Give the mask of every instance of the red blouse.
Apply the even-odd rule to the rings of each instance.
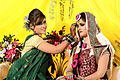
[[[79,57],[79,61],[78,58],[78,53],[76,53],[73,57],[72,67],[80,72],[80,76],[83,77],[87,76],[95,72],[96,72],[97,68],[95,57],[96,56],[92,55],[90,57],[90,51],[92,50],[88,49],[84,49],[86,50],[82,50]],[[79,69],[75,67],[77,67],[77,63],[78,64],[80,65]]]

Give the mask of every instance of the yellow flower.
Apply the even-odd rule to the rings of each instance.
[[[7,45],[3,44],[2,43],[2,47],[5,47]]]
[[[2,58],[6,55],[5,54],[0,53],[0,57]]]
[[[0,48],[0,51],[2,51],[2,48]]]
[[[6,41],[5,40],[4,44],[7,45],[10,43]]]

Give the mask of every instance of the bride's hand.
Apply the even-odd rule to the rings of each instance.
[[[56,79],[57,80],[67,80],[63,77],[65,76],[61,76]]]
[[[78,75],[77,80],[86,80],[84,78]]]

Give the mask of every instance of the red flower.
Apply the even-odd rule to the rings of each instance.
[[[56,34],[55,37],[55,41],[59,42],[60,40],[60,38],[58,34]]]
[[[53,32],[53,35],[56,35],[56,32]]]
[[[60,30],[59,33],[61,36],[63,34],[63,30]]]
[[[72,48],[71,45],[71,43],[67,48],[67,49],[71,49]]]
[[[54,45],[56,46],[61,42],[55,42]]]
[[[75,68],[77,67],[78,61],[77,59],[74,59],[72,63],[72,67]]]
[[[11,57],[11,54],[9,54],[4,57],[7,58],[8,61]]]
[[[55,37],[55,41],[58,42],[60,41],[60,39],[59,35],[55,32],[53,32],[53,34]]]
[[[16,46],[15,47],[21,44],[19,42],[18,44],[16,41],[12,43]]]
[[[1,44],[0,47],[1,48],[2,48]]]
[[[78,58],[78,54],[75,54],[73,58],[73,59],[77,59]]]
[[[13,48],[9,50],[8,49],[6,53],[9,55],[9,54],[13,54],[12,55],[16,53],[16,48]]]

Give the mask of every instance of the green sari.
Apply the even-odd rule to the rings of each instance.
[[[51,78],[50,73],[49,75],[48,69],[52,60],[52,59],[51,55],[41,51],[36,48],[34,48],[32,49],[27,52],[19,59],[12,65],[8,73],[6,80],[50,80]],[[25,42],[31,37],[34,35],[31,35],[27,37]]]

